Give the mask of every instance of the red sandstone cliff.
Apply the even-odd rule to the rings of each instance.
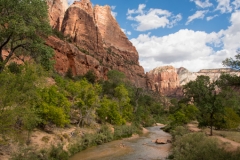
[[[147,78],[147,80],[148,88],[161,94],[161,95],[170,96],[182,96],[182,86],[188,83],[188,82],[196,80],[197,77],[201,75],[208,76],[209,76],[211,81],[215,81],[219,78],[222,73],[234,74],[235,75],[240,76],[240,72],[235,71],[230,69],[223,68],[217,69],[203,69],[198,72],[190,72],[185,68],[181,67],[177,69],[171,66],[161,66],[163,67],[158,67],[154,69],[147,73],[148,80]]]
[[[148,83],[151,84],[153,84],[153,86],[148,86],[148,87],[164,96],[178,96],[180,88],[178,75],[176,70],[174,67],[170,66],[164,66],[162,67],[158,67],[154,69],[147,73],[147,77],[153,82]]]
[[[139,57],[136,49],[128,39],[119,26],[116,20],[112,17],[110,7],[106,6],[101,7],[97,5],[93,8],[90,0],[82,0],[74,3],[66,10],[61,24],[59,19],[60,30],[72,43],[65,42],[55,37],[50,37],[47,41],[47,45],[51,46],[55,51],[55,57],[56,61],[55,68],[59,73],[64,74],[70,69],[71,69],[74,75],[80,75],[85,74],[88,70],[93,70],[96,74],[98,78],[106,77],[107,71],[113,69],[123,72],[129,80],[139,87],[146,87],[146,80],[143,68],[140,66],[138,61]],[[54,20],[50,20],[53,28],[57,28],[54,24],[61,16],[60,12],[62,9],[57,10],[51,9],[51,5],[49,7],[49,15],[54,15]],[[61,6],[60,0],[48,0],[48,4],[60,4],[56,6]]]
[[[67,0],[47,0],[48,7],[49,13],[48,11],[49,15],[48,13],[49,16],[50,24],[54,29],[59,30],[61,29],[62,21],[64,17],[65,11],[66,11],[68,7]]]

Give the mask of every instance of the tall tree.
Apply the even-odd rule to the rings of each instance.
[[[14,55],[19,58],[23,59],[22,57],[26,56],[30,56],[36,61],[40,63],[48,70],[51,66],[51,58],[53,55],[53,51],[48,47],[44,43],[43,38],[47,37],[51,32],[51,28],[49,24],[47,11],[47,7],[46,0],[0,0],[0,61],[0,73],[2,72],[7,63]],[[4,49],[7,53],[8,52],[5,58],[3,54]]]
[[[196,103],[197,107],[198,107],[201,114],[200,118],[198,120],[200,121],[200,125],[206,126],[210,126],[211,130],[210,131],[210,135],[212,135],[212,130],[215,122],[215,118],[214,118],[216,114],[222,114],[224,111],[224,107],[221,102],[221,96],[219,96],[216,92],[216,83],[212,82],[210,82],[210,78],[207,76],[198,76],[196,80],[197,81],[191,81],[184,86],[184,94],[189,100],[189,101],[193,98],[194,103]]]

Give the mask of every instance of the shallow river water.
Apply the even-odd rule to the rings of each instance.
[[[168,157],[171,146],[171,144],[170,143],[166,144],[155,144],[154,141],[158,138],[165,138],[170,139],[171,135],[165,132],[160,129],[160,126],[156,126],[147,128],[149,131],[149,133],[139,136],[141,137],[135,138],[129,138],[115,141],[101,145],[93,147],[92,147],[73,156],[70,160],[165,160],[167,156]]]

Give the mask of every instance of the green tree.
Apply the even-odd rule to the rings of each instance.
[[[78,126],[79,126],[81,122],[82,127],[85,124],[90,125],[93,120],[94,120],[96,115],[95,113],[97,108],[99,104],[99,94],[101,91],[102,90],[100,85],[96,84],[94,84],[94,85],[90,83],[85,79],[78,81],[79,85],[79,88],[75,88],[78,90],[79,94],[77,95],[76,108],[78,109],[79,113],[79,121]]]
[[[109,99],[108,99],[105,95],[101,101],[100,106],[97,110],[97,113],[100,119],[104,122],[108,122],[112,124],[121,125],[124,123],[124,120],[123,120],[119,110],[117,102]]]
[[[20,131],[25,128],[28,132],[28,139],[31,132],[39,123],[39,118],[35,109],[37,102],[39,98],[37,91],[38,86],[42,85],[43,74],[41,71],[41,67],[38,66],[24,65],[20,71],[16,73],[11,71],[7,69],[0,73],[0,127],[0,134],[10,136],[19,137],[14,134],[16,131]]]
[[[224,107],[222,103],[223,100],[221,96],[219,96],[216,92],[216,87],[217,87],[215,82],[210,82],[210,78],[207,76],[198,76],[196,80],[195,81],[191,81],[185,85],[184,85],[183,89],[185,97],[190,101],[193,99],[194,102],[199,109],[201,115],[198,120],[199,120],[200,125],[206,126],[210,126],[211,130],[210,131],[210,135],[212,135],[212,130],[215,122],[216,122],[214,118],[216,114],[223,114],[224,112]]]
[[[14,55],[21,59],[24,56],[30,56],[36,61],[42,64],[46,69],[50,69],[52,63],[51,58],[53,55],[53,51],[48,47],[44,44],[43,38],[46,38],[51,32],[51,28],[49,24],[48,18],[48,14],[46,0],[0,0],[0,46],[0,72],[2,72],[5,67],[7,63]],[[3,57],[3,49],[9,53],[6,58]]]
[[[189,104],[185,105],[187,104],[180,103],[182,104],[179,104],[179,108],[171,115],[169,116],[172,121],[171,124],[174,125],[182,125],[187,123],[191,121],[192,120],[196,120],[197,116],[199,112],[198,108],[196,106]]]
[[[48,88],[44,88],[39,91],[41,98],[38,103],[38,112],[44,124],[48,124],[50,122],[62,127],[67,124],[69,123],[69,122],[70,102],[68,100],[64,94],[65,93],[60,92],[56,86],[52,86]]]
[[[114,95],[117,99],[120,111],[121,114],[124,119],[129,120],[130,120],[132,116],[133,108],[130,103],[130,99],[128,93],[128,91],[123,84],[122,84],[118,86],[113,90],[115,91]]]

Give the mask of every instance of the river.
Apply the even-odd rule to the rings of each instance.
[[[90,148],[79,153],[73,156],[70,160],[99,160],[97,159],[104,160],[135,160],[139,159],[144,160],[165,160],[168,156],[170,151],[171,145],[170,143],[164,144],[156,144],[154,141],[159,138],[170,139],[171,139],[171,135],[165,132],[160,129],[162,127],[158,126],[153,126],[155,127],[148,127],[147,129],[149,132],[138,137],[127,138],[122,140],[119,140],[108,143]]]

